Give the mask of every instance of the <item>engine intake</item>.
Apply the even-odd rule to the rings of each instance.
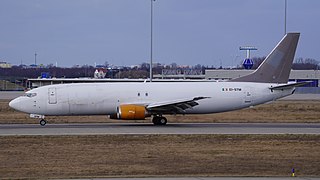
[[[117,114],[110,115],[110,118],[113,119],[131,120],[143,120],[148,115],[146,110],[145,106],[133,105],[119,105],[121,106],[117,107]]]

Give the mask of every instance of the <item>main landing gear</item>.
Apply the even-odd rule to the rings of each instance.
[[[161,116],[154,116],[152,120],[153,124],[156,125],[166,125],[167,123],[167,119],[165,117]]]

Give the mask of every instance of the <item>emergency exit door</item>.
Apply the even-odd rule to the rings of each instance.
[[[57,103],[57,99],[56,88],[49,88],[48,92],[49,104],[56,104]]]

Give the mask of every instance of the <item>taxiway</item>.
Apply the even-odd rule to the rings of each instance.
[[[311,124],[307,123],[259,123],[170,123],[165,126],[154,126],[153,124],[145,123],[96,123],[92,124],[48,124],[43,127],[37,124],[0,124],[0,136],[19,135],[91,135],[114,134],[320,134],[320,124],[312,123]]]

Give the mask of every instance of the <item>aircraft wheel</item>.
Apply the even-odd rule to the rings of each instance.
[[[159,121],[159,125],[166,125],[167,123],[167,119],[164,117],[160,117]]]
[[[45,126],[47,122],[46,120],[42,119],[40,121],[40,125],[43,126]]]
[[[159,117],[158,116],[154,116],[152,120],[152,121],[154,125],[159,125]]]
[[[153,124],[156,125],[166,125],[167,121],[168,120],[164,117],[160,116],[154,116],[152,120]]]

